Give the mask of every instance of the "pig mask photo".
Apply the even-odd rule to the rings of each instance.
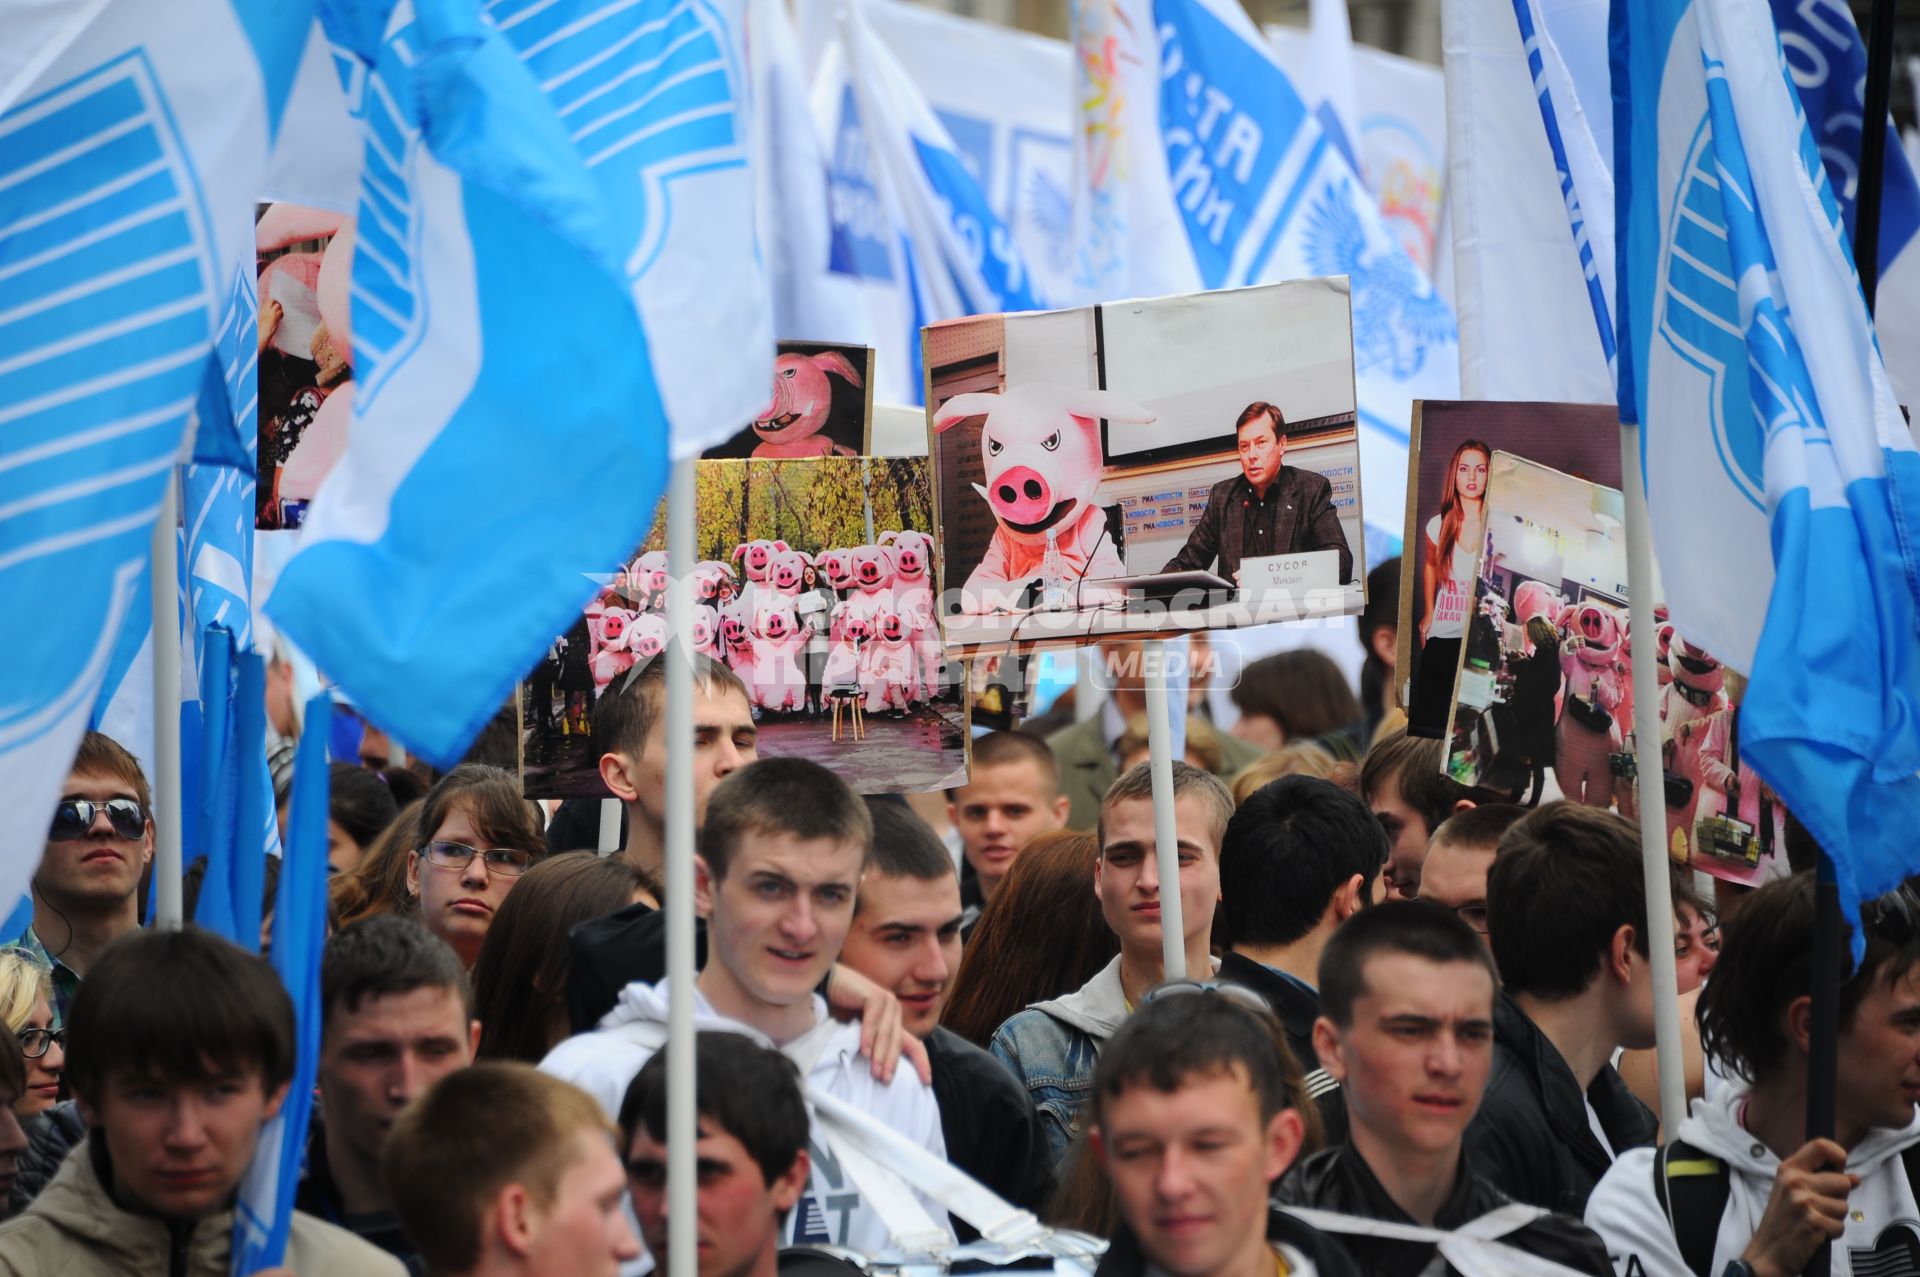
[[[985,557],[969,576],[963,591],[968,611],[1010,608],[1018,590],[1041,574],[1050,533],[1058,549],[1066,581],[1123,575],[1124,569],[1115,546],[1105,534],[1105,514],[1096,501],[1103,465],[1099,419],[1131,423],[1151,423],[1154,414],[1113,392],[1027,383],[1001,393],[973,392],[954,396],[941,407],[935,419],[935,430],[944,432],[968,418],[985,414],[980,443],[987,483],[973,487],[987,501],[998,525]]]
[[[861,374],[845,356],[834,350],[811,355],[788,352],[778,356],[775,366],[773,396],[751,424],[760,441],[750,455],[756,458],[787,458],[856,455],[856,450],[837,444],[821,432],[827,422],[834,392],[828,376],[838,376],[857,389],[865,385]]]

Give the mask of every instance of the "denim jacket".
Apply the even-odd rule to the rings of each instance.
[[[1053,1164],[1058,1167],[1080,1126],[1090,1091],[1097,1053],[1125,1017],[1128,1010],[1120,979],[1120,959],[1117,955],[1081,989],[1064,997],[1037,1003],[1011,1016],[995,1033],[988,1046],[991,1053],[1009,1067],[1028,1090],[1046,1135]]]

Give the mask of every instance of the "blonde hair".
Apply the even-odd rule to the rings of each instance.
[[[51,1005],[52,997],[51,970],[25,951],[6,949],[0,951],[0,1014],[9,1032],[16,1033],[26,1027],[37,1000],[45,997]]]
[[[1289,775],[1302,775],[1322,779],[1331,779],[1338,760],[1326,749],[1315,741],[1305,740],[1288,744],[1255,760],[1235,775],[1230,782],[1230,789],[1236,807],[1243,803],[1255,792],[1273,781]]]

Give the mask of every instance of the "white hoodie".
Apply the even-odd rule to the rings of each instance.
[[[1920,1140],[1920,1115],[1903,1129],[1875,1128],[1848,1154],[1847,1170],[1860,1176],[1860,1186],[1851,1193],[1846,1231],[1832,1249],[1832,1277],[1869,1277],[1920,1270],[1912,1257],[1920,1257],[1920,1213],[1900,1153]],[[1738,1118],[1746,1100],[1746,1088],[1728,1086],[1713,1100],[1696,1100],[1677,1133],[1677,1138],[1724,1161],[1730,1169],[1728,1204],[1721,1217],[1711,1272],[1718,1274],[1744,1251],[1761,1222],[1781,1160],[1742,1126]],[[1621,1155],[1590,1196],[1584,1221],[1601,1236],[1621,1277],[1691,1277],[1654,1189],[1652,1149],[1641,1148]]]
[[[805,1070],[805,1082],[875,1118],[944,1161],[947,1154],[935,1095],[906,1061],[887,1085],[873,1079],[868,1059],[860,1054],[860,1026],[832,1021],[823,998],[813,996],[814,1029],[779,1048]],[[610,1121],[616,1121],[625,1091],[664,1035],[669,1001],[667,981],[652,985],[630,983],[594,1031],[569,1038],[556,1046],[540,1064],[540,1070],[578,1085],[599,1100]],[[870,1254],[892,1249],[891,1235],[876,1211],[869,1206],[819,1133],[817,1123],[810,1144],[812,1168],[809,1190],[789,1216],[784,1245],[831,1244]],[[693,1020],[696,1031],[724,1030],[743,1034],[770,1047],[776,1045],[757,1030],[717,1014],[696,990]],[[944,1209],[921,1194],[921,1202],[935,1221],[945,1224]]]

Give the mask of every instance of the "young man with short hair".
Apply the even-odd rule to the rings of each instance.
[[[1221,912],[1228,949],[1220,968],[1220,978],[1250,987],[1267,999],[1284,1026],[1290,1047],[1305,1070],[1317,1069],[1312,1028],[1320,1013],[1317,975],[1321,951],[1341,923],[1370,903],[1374,884],[1386,860],[1387,842],[1382,826],[1356,797],[1325,780],[1297,775],[1280,778],[1259,789],[1237,809],[1227,827],[1220,852]]]
[[[1051,750],[1040,739],[1017,732],[996,730],[972,741],[970,773],[965,784],[949,791],[948,815],[961,839],[964,858],[974,875],[962,888],[963,905],[975,910],[983,908],[1012,866],[1020,851],[1037,835],[1064,827],[1070,804],[1060,790],[1060,770]]]
[[[1463,1135],[1478,1106],[1491,1063],[1495,983],[1492,961],[1475,933],[1457,918],[1419,902],[1395,901],[1355,914],[1336,932],[1323,951],[1319,972],[1323,1012],[1314,1032],[1322,1065],[1340,1081],[1349,1119],[1348,1141],[1309,1157],[1280,1185],[1280,1203],[1441,1232],[1463,1229],[1511,1202],[1479,1173],[1464,1150]],[[1577,1219],[1549,1214],[1489,1232],[1506,1246],[1600,1277],[1611,1275],[1604,1247]],[[1368,1277],[1417,1277],[1437,1259],[1437,1237],[1405,1240],[1343,1230],[1336,1237]]]
[[[1489,802],[1512,802],[1512,795],[1460,784],[1444,774],[1444,741],[1412,737],[1403,729],[1376,741],[1362,762],[1359,781],[1361,796],[1386,829],[1391,847],[1385,878],[1387,898],[1416,898],[1432,832],[1452,814]]]
[[[1009,1201],[1038,1213],[1044,1208],[1052,1189],[1051,1161],[1045,1136],[1029,1095],[1001,1063],[979,1047],[938,1024],[961,960],[959,886],[951,859],[930,828],[901,803],[872,802],[874,836],[840,962],[890,992],[900,1001],[906,1030],[921,1040],[927,1051],[949,1161]],[[956,1220],[963,1241],[974,1235]]]
[[[85,733],[51,820],[47,842],[31,888],[34,923],[14,944],[33,953],[53,972],[53,1029],[62,1026],[81,980],[113,941],[140,929],[140,883],[154,852],[149,785],[136,759],[122,745],[102,733]]]
[[[811,1170],[808,1149],[810,1121],[797,1070],[791,1059],[740,1034],[710,1030],[695,1035],[696,1120],[698,1277],[774,1277],[784,1223],[806,1191]],[[650,1059],[630,1085],[621,1104],[619,1123],[632,1206],[657,1274],[668,1272],[668,1221],[667,1068],[663,1052]]]
[[[292,1002],[269,963],[216,937],[190,929],[139,933],[117,942],[92,966],[71,1007],[67,1027],[67,1078],[89,1131],[26,1212],[0,1226],[0,1273],[31,1277],[119,1272],[228,1277],[236,1196],[264,1124],[278,1113],[293,1075],[296,1049]],[[300,1274],[402,1274],[399,1261],[336,1226],[294,1212],[285,1263]]]
[[[1803,872],[1752,891],[1724,927],[1724,942],[1712,977],[1701,990],[1698,1017],[1703,1046],[1731,1083],[1693,1106],[1662,1148],[1629,1151],[1618,1159],[1589,1198],[1586,1217],[1614,1254],[1619,1272],[1650,1277],[1789,1277],[1804,1271],[1818,1245],[1829,1241],[1835,1276],[1910,1272],[1920,1245],[1920,1122],[1914,1111],[1920,1088],[1920,899],[1909,886],[1862,907],[1866,956],[1840,986],[1834,1139],[1807,1141],[1805,1134],[1816,892],[1812,874]]]
[[[1673,933],[1650,937],[1639,833],[1629,821],[1613,813],[1563,800],[1544,805],[1514,824],[1502,838],[1487,884],[1488,942],[1505,987],[1496,1005],[1493,1068],[1484,1101],[1466,1139],[1477,1172],[1518,1202],[1579,1215],[1595,1185],[1621,1152],[1655,1143],[1659,1124],[1612,1067],[1615,1051],[1654,1046],[1651,943],[1674,944]]]
[[[665,736],[665,656],[664,652],[609,686],[593,707],[594,739],[600,751],[599,773],[606,786],[626,807],[628,833],[623,855],[654,882],[664,882],[665,771],[672,744]],[[714,787],[734,771],[757,759],[757,731],[746,686],[730,668],[698,653],[694,661],[694,802],[696,826],[702,821]]]
[[[1216,992],[1176,984],[1153,996],[1112,1038],[1094,1071],[1089,1128],[1090,1146],[1105,1167],[1123,1224],[1096,1269],[1096,1277],[1342,1277],[1357,1270],[1333,1240],[1268,1202],[1273,1184],[1291,1167],[1303,1144],[1303,1118],[1290,1107],[1273,1030],[1260,1014]]]
[[[806,760],[763,759],[734,773],[714,788],[695,866],[695,905],[707,919],[707,955],[696,984],[695,1020],[700,1026],[755,1033],[804,1066],[808,1083],[872,1115],[944,1159],[939,1111],[932,1092],[912,1069],[898,1069],[887,1082],[875,1080],[858,1025],[836,1023],[815,991],[837,959],[850,925],[873,828],[867,806],[832,772]],[[544,1059],[541,1070],[577,1083],[596,1097],[611,1119],[635,1074],[665,1040],[669,993],[665,982],[630,984],[597,1029],[562,1042]],[[794,1243],[826,1242],[870,1250],[886,1249],[890,1239],[886,1226],[832,1157],[815,1156],[809,1210],[794,1212]]]
[[[1140,764],[1113,783],[1101,808],[1096,831],[1100,849],[1092,884],[1106,922],[1120,942],[1120,953],[1076,993],[1032,1005],[1009,1018],[994,1034],[988,1048],[1024,1082],[1046,1130],[1052,1158],[1057,1166],[1083,1119],[1096,1058],[1106,1041],[1147,990],[1164,979],[1159,868],[1150,764]],[[1208,942],[1220,890],[1219,848],[1234,807],[1229,792],[1215,776],[1177,760],[1172,765],[1183,934],[1188,974],[1203,978],[1215,969]]]
[[[612,1277],[643,1252],[626,1216],[626,1179],[614,1143],[615,1131],[592,1096],[519,1063],[483,1062],[445,1076],[398,1117],[386,1147],[383,1170],[399,1217],[433,1277]]]
[[[459,959],[446,943],[410,919],[390,915],[368,918],[343,929],[326,942],[320,980],[322,1027],[317,1075],[320,1109],[308,1140],[307,1172],[295,1202],[301,1210],[343,1227],[405,1261],[417,1253],[400,1225],[381,1170],[384,1148],[397,1115],[445,1075],[472,1064],[479,1039],[480,1023],[473,1018],[471,985]]]
[[[1493,803],[1464,809],[1445,819],[1433,832],[1420,877],[1417,898],[1452,912],[1483,938],[1488,934],[1487,881],[1500,840],[1511,826],[1527,814],[1527,809],[1515,804]]]

